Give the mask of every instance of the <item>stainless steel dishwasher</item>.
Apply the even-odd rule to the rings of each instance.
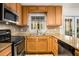
[[[58,42],[58,52],[59,56],[74,56],[75,54],[74,55],[75,50],[76,49],[66,43],[60,40]]]

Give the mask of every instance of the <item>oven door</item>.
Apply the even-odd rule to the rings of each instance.
[[[24,41],[20,41],[19,43],[14,46],[14,55],[17,56],[23,56],[24,54]]]

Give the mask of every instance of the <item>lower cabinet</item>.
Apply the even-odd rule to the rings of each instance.
[[[48,49],[48,38],[46,37],[27,37],[25,42],[26,42],[25,48],[26,46],[25,51],[27,53],[48,53],[49,52]]]
[[[51,50],[53,54],[53,55],[57,56],[58,54],[58,43],[57,38],[53,37],[51,37]]]
[[[48,53],[52,53],[54,55],[58,55],[58,46],[57,39],[53,37],[47,36],[28,36],[30,37],[26,37],[25,44],[26,42],[25,47],[25,52],[28,53],[45,53],[43,54]]]
[[[11,46],[8,47],[4,49],[5,50],[0,51],[0,56],[12,56],[11,47]]]
[[[33,37],[27,37],[25,41],[26,45],[25,46],[25,52],[30,53],[36,53],[36,39]]]
[[[52,45],[53,49],[52,51],[53,53],[53,54],[57,56],[58,54],[58,43],[57,38],[53,37],[53,47]]]
[[[48,53],[48,41],[47,37],[40,37],[38,38],[36,44],[37,42],[36,46],[37,44],[37,48],[36,48],[38,53]]]

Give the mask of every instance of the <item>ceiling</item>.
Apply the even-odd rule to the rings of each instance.
[[[32,5],[33,6],[37,6],[41,5],[42,6],[53,6],[51,5],[55,6],[58,5],[66,7],[75,7],[79,8],[79,3],[20,3],[24,6],[28,6]]]

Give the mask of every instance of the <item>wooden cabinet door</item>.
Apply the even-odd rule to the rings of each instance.
[[[25,26],[28,24],[28,19],[29,15],[28,17],[28,11],[27,7],[22,7],[22,25]]]
[[[62,25],[62,7],[60,6],[56,6],[56,25]]]
[[[38,37],[37,48],[36,48],[38,51],[38,53],[47,53],[48,51],[48,41],[46,37]]]
[[[56,38],[54,36],[52,40],[53,40],[53,47],[52,45],[53,49],[54,50],[52,50],[54,54],[54,55],[58,55],[58,42]]]
[[[55,15],[56,17],[55,11],[55,7],[51,7],[53,6],[49,7],[48,6],[47,17],[47,26],[55,26],[56,25],[55,22],[55,17],[56,19]]]
[[[22,8],[21,4],[17,3],[16,5],[17,9],[16,7],[17,11],[18,18],[17,23],[17,25],[23,26],[22,25]]]
[[[33,37],[28,37],[26,40],[26,48],[25,49],[27,53],[36,53],[36,39]]]

